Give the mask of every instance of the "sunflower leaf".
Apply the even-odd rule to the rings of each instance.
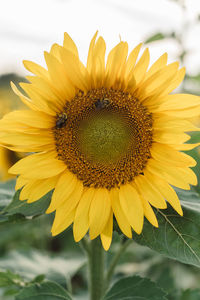
[[[145,300],[167,300],[166,295],[166,293],[153,282],[146,278],[142,278],[138,276],[130,276],[132,277],[127,277],[119,280],[112,286],[103,299],[104,300],[127,300],[129,299],[134,300],[138,299]]]
[[[183,217],[179,216],[170,206],[167,210],[157,210],[157,213],[156,213],[159,225],[158,229],[154,227],[146,221],[145,221],[143,230],[141,235],[134,235],[134,240],[140,244],[147,246],[152,249],[170,258],[175,259],[183,263],[194,265],[200,267],[200,196],[199,194],[193,191],[188,191],[177,189],[177,192],[182,205],[184,214]]]
[[[190,290],[192,289],[188,289],[184,291],[179,299],[182,300],[199,300],[200,298],[200,289]]]
[[[44,213],[48,207],[51,199],[52,192],[47,193],[47,194],[37,201],[32,203],[28,203],[25,201],[23,201],[19,200],[19,197],[20,191],[17,191],[14,196],[12,202],[4,209],[4,213],[6,213],[10,215],[15,214],[21,214],[27,217],[30,216],[36,216]]]
[[[167,37],[162,33],[159,32],[155,34],[146,39],[144,43],[146,44],[149,43],[156,41],[165,39]]]
[[[16,296],[16,300],[44,300],[42,299],[49,300],[70,300],[72,299],[70,295],[63,287],[52,281],[47,281],[45,282],[32,284],[22,289],[18,295]]]
[[[3,214],[4,210],[11,202],[13,198],[15,191],[15,187],[14,189],[15,184],[15,180],[10,180],[6,182],[0,182],[0,224],[7,222],[9,218],[5,215]]]
[[[11,202],[15,192],[14,185],[15,187],[15,180],[9,180],[11,181],[4,182],[0,182],[0,211],[1,211]]]
[[[14,273],[8,270],[4,271],[0,271],[0,287],[5,287],[13,285],[17,285],[21,286],[23,283],[23,281],[21,277],[20,276],[20,275]]]
[[[36,250],[32,250],[28,252],[16,251],[9,252],[9,254],[0,259],[0,264],[2,271],[9,270],[12,272],[16,272],[26,281],[30,281],[34,283],[39,281],[45,275],[46,280],[55,281],[64,284],[66,283],[66,277],[69,276],[71,277],[75,275],[85,263],[85,258],[82,256],[72,256],[72,254],[67,256],[62,256],[57,254],[55,257],[47,253],[43,253]]]

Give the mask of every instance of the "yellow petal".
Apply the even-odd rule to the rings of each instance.
[[[38,200],[45,195],[54,188],[57,180],[57,176],[49,178],[40,180],[27,180],[26,178],[27,183],[26,184],[21,191],[19,199],[22,200],[29,200],[26,202],[30,203]]]
[[[160,95],[162,96],[166,95],[170,93],[180,85],[183,80],[185,76],[185,67],[184,67],[177,71],[177,72],[173,79],[174,80],[169,81],[167,86],[166,84],[166,87]]]
[[[61,51],[61,55],[62,61],[64,65],[67,76],[70,81],[74,86],[83,91],[87,91],[89,88],[89,77],[88,73],[86,69],[81,63],[78,58],[78,57],[68,50],[67,50],[64,48],[62,48]]]
[[[139,44],[133,49],[129,55],[127,60],[125,73],[124,75],[126,79],[130,77],[135,66],[136,61],[138,57],[142,44],[141,42],[140,44]]]
[[[166,65],[167,63],[168,54],[166,53],[165,53],[161,56],[160,56],[158,60],[153,64],[152,65],[149,69],[147,73],[146,72],[145,80],[151,76]]]
[[[135,181],[134,181],[140,193],[146,201],[147,201],[154,207],[163,209],[167,208],[167,205],[162,195],[151,183],[145,176],[146,175],[140,175],[135,178]]]
[[[58,211],[56,212],[55,217],[51,231],[53,236],[54,236],[60,233],[69,227],[72,223],[74,219],[75,211],[75,209],[71,211],[68,214],[62,215],[62,218],[60,218],[60,215]]]
[[[185,173],[184,175],[183,172],[184,168],[173,167],[167,167],[161,163],[152,159],[149,159],[148,164],[147,162],[146,170],[163,179],[169,183],[170,184],[180,188],[188,190],[190,189],[189,182],[188,178],[185,177]]]
[[[42,78],[36,77],[34,78],[35,82],[37,79],[37,86],[33,85],[35,84],[25,83],[20,83],[20,85],[22,88],[28,95],[32,100],[32,101],[38,109],[36,110],[44,111],[49,114],[54,115],[58,112],[61,107],[56,101],[53,103],[55,104],[50,107],[50,103],[49,99],[53,99],[52,98],[54,95],[52,89],[50,92],[50,87],[48,83],[45,82]],[[45,93],[51,95],[48,99],[48,97]],[[43,90],[40,90],[41,86],[43,86]],[[45,88],[45,92],[44,94],[44,90]]]
[[[52,177],[59,174],[65,170],[66,169],[66,165],[61,161],[56,159],[51,158],[50,159],[46,153],[41,153],[37,154],[32,154],[24,158],[23,158],[8,170],[12,174],[21,174],[24,176],[23,177],[35,179],[40,179]],[[51,169],[49,169],[49,166],[51,166]]]
[[[46,212],[46,213],[50,213],[52,212],[63,204],[70,196],[74,191],[76,187],[77,181],[77,177],[72,173],[67,170],[61,174],[61,175],[55,187],[55,189],[53,193],[50,205]]]
[[[55,235],[59,233],[68,227],[74,220],[76,209],[76,207],[80,200],[82,194],[83,188],[84,187],[80,185],[82,184],[80,181],[78,184],[77,182],[77,187],[74,191],[66,201],[60,207],[56,209],[56,213],[55,218],[52,229],[52,234]]]
[[[51,78],[51,82],[57,90],[63,100],[63,104],[65,104],[66,99],[69,100],[74,96],[74,91],[71,87],[71,85],[67,77],[67,75],[63,66],[56,58],[47,52],[44,52],[45,59],[48,69]]]
[[[20,175],[20,176],[17,177],[15,188],[16,191],[21,188],[30,181],[28,180],[30,179],[24,178],[24,177]]]
[[[4,148],[5,147],[10,150],[16,152],[37,152],[42,151],[44,147],[38,146],[31,146],[31,151],[28,146],[21,146],[23,145],[15,146],[11,146],[7,144],[4,144]],[[47,151],[51,151],[55,150],[53,146],[51,145],[45,145],[45,147]]]
[[[144,214],[147,219],[153,226],[158,227],[158,222],[154,212],[151,206],[148,201],[145,200],[142,196],[141,194],[140,196],[142,201],[144,212]]]
[[[117,188],[112,188],[110,192],[111,203],[114,214],[118,224],[121,230],[128,238],[132,238],[132,232],[130,224],[128,221],[128,220],[122,209],[119,198],[119,189]]]
[[[190,138],[189,134],[181,133],[179,128],[178,131],[175,127],[174,130],[172,128],[171,132],[170,132],[166,130],[155,130],[153,135],[153,139],[156,143],[157,142],[164,144],[181,144],[189,140]]]
[[[183,214],[182,208],[181,207],[180,202],[176,193],[172,187],[164,180],[158,177],[147,171],[146,170],[145,175],[149,180],[159,191],[164,197],[178,213],[182,216]]]
[[[106,76],[104,85],[107,87],[110,87],[114,85],[117,80],[117,79],[121,79],[120,77],[120,73],[123,69],[125,64],[128,52],[128,44],[125,42],[121,42],[111,50],[109,54],[107,59],[106,70]]]
[[[65,219],[63,218],[71,212],[71,211],[75,209],[79,202],[81,198],[83,191],[83,185],[81,181],[77,180],[76,186],[74,190],[70,195],[68,198],[64,199],[64,202],[60,205],[62,206],[57,207],[56,212],[58,216],[59,214],[60,219]]]
[[[160,112],[161,111],[168,110],[175,110],[186,109],[198,106],[200,105],[200,97],[195,95],[185,94],[171,94],[173,95],[169,95],[163,98],[162,103],[159,107]]]
[[[179,152],[171,147],[170,147],[167,145],[156,143],[155,145],[154,143],[151,149],[151,154],[154,159],[159,161],[163,163],[168,163],[166,164],[173,165],[179,167],[193,167],[196,165],[196,161],[190,156],[184,153]]]
[[[78,56],[78,51],[76,45],[70,36],[65,32],[64,34],[64,38],[63,47],[68,50],[72,52],[72,53],[78,57],[79,55]]]
[[[200,129],[193,125],[190,121],[182,119],[178,119],[170,116],[168,116],[161,114],[154,114],[154,126],[153,124],[154,129],[159,130],[165,130],[169,132],[172,131],[177,130],[175,131],[180,130],[180,132],[195,131],[199,131]]]
[[[134,230],[136,233],[140,234],[142,230],[143,226],[144,213],[142,203],[140,198],[139,195],[134,187],[129,184],[120,187],[119,194],[120,203],[124,212],[124,213],[128,220],[131,226]]]
[[[147,69],[149,65],[150,57],[149,53],[149,49],[147,47],[139,60],[136,65],[133,71],[133,75],[135,79],[137,85],[138,84],[141,82],[145,75]]]
[[[30,189],[34,187],[32,185],[30,182],[26,184],[21,191],[19,196],[19,200],[23,201],[28,199],[30,193],[32,190]]]
[[[40,108],[40,110],[44,111],[49,114],[54,116],[63,109],[63,107],[66,103],[67,99],[63,99],[62,95],[59,92],[51,82],[51,80],[47,81],[42,78],[37,77],[33,76],[27,76],[26,78],[28,79],[31,84],[24,86],[23,87],[23,83],[19,85],[21,85],[35,102],[37,103]]]
[[[101,238],[102,244],[105,251],[107,251],[110,247],[112,239],[113,227],[113,214],[111,211],[110,216],[107,223],[100,236]]]
[[[92,239],[96,238],[99,234],[101,234],[107,222],[110,215],[111,207],[111,205],[108,190],[106,189],[101,188],[95,190],[95,194],[92,200],[92,202],[90,208],[89,216],[90,232],[89,230],[90,238]]]
[[[51,47],[50,54],[56,58],[57,58],[57,59],[60,63],[61,61],[60,46],[58,44],[54,43]]]
[[[200,106],[196,106],[198,107],[187,108],[189,109],[175,110],[169,110],[164,112],[166,115],[175,117],[180,118],[190,118],[195,117],[200,115]]]
[[[167,94],[168,96],[168,88],[171,82],[173,82],[174,79],[177,75],[179,64],[180,63],[176,62],[170,65],[172,65],[174,69],[174,71],[170,79],[166,80],[160,85],[159,86],[149,98],[147,94],[147,97],[145,98],[144,96],[142,100],[144,104],[149,106],[153,104],[151,103],[158,103],[159,105],[159,99],[165,97]]]
[[[169,145],[178,150],[187,151],[191,150],[195,148],[200,145],[200,143],[197,143],[193,144],[187,144],[173,145]]]
[[[13,122],[14,121],[19,123],[24,124],[31,127],[44,128],[53,128],[51,127],[55,126],[55,119],[45,113],[37,111],[27,110],[20,110],[18,111],[13,111],[5,115],[4,118],[0,121],[4,120],[5,121],[9,121]]]
[[[32,73],[40,77],[45,78],[49,78],[49,76],[48,71],[41,66],[31,61],[25,60],[23,62],[25,68]]]
[[[30,194],[34,188],[33,182],[31,181],[29,181],[23,188],[21,191],[19,196],[19,200],[24,201],[22,200],[26,200],[28,199]]]
[[[45,195],[50,191],[54,189],[57,181],[58,180],[58,176],[54,176],[46,179],[38,180],[33,180],[31,181],[32,185],[28,198],[28,203],[31,203],[36,201]]]
[[[101,37],[100,36],[96,43],[94,50],[92,67],[91,70],[91,74],[92,78],[91,79],[93,84],[95,88],[98,88],[102,86],[103,85],[103,81],[105,74],[105,57],[106,45],[104,39]]]
[[[198,182],[197,177],[193,170],[189,168],[178,168],[178,171],[182,174],[184,178],[188,178],[187,179],[189,183],[189,184],[193,185],[197,185]]]
[[[12,133],[16,131],[17,132],[28,133],[26,132],[30,133],[28,129],[30,129],[31,133],[35,131],[35,129],[33,128],[27,127],[26,125],[22,124],[19,123],[13,120],[14,121],[11,121],[6,118],[9,114],[8,112],[0,121],[0,136],[2,136],[4,135],[3,132],[8,132],[12,134]]]
[[[173,63],[159,70],[155,73],[154,73],[144,81],[143,82],[137,92],[137,96],[139,96],[141,100],[151,96],[152,95],[157,92],[160,87],[162,87],[165,82],[170,82],[171,78],[173,78],[177,71],[177,63]]]
[[[52,143],[52,137],[49,135],[45,135],[38,130],[38,134],[24,134],[21,132],[10,132],[0,133],[0,143],[4,144],[5,146],[9,145],[16,146],[21,146],[23,145],[24,150],[27,152],[34,152],[36,148],[37,150],[35,151],[41,151],[43,150],[45,145],[53,144]]]
[[[35,110],[39,110],[35,104],[34,104],[32,100],[25,96],[17,89],[16,85],[12,82],[11,83],[11,87],[14,93],[18,96],[19,96],[23,103],[31,109]]]
[[[89,227],[89,212],[91,203],[94,196],[95,190],[94,188],[89,188],[84,190],[84,192],[77,207],[74,220],[73,229],[74,238],[76,242],[80,241],[84,236],[87,232]]]
[[[95,43],[97,36],[98,32],[97,30],[93,37],[90,43],[88,54],[87,63],[87,69],[89,73],[92,71],[93,66],[94,52]]]

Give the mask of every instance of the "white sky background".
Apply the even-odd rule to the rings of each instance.
[[[107,46],[107,51],[111,49],[119,40],[119,34],[123,40],[128,41],[130,49],[150,35],[159,32],[167,32],[176,31],[180,32],[184,23],[193,21],[200,13],[200,0],[185,0],[186,7],[186,11],[184,15],[182,9],[176,2],[168,0],[0,0],[0,74],[8,72],[16,72],[22,75],[28,74],[21,63],[23,59],[35,61],[40,64],[44,65],[43,50],[48,51],[53,43],[57,43],[62,44],[64,31],[67,31],[77,44],[79,49],[80,56],[85,63],[90,40],[97,29],[99,30],[99,34],[104,36]],[[187,72],[194,74],[200,72],[200,23],[193,25],[191,29],[184,32],[184,42],[186,47],[191,53],[186,61]],[[166,41],[149,44],[152,62],[162,54],[168,52],[170,62],[177,58],[180,49],[176,43],[170,40]]]

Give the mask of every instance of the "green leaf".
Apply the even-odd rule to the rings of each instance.
[[[200,132],[196,131],[198,132],[189,132],[189,133],[191,137],[189,141],[188,142],[189,144],[198,143],[199,143],[200,139]]]
[[[50,281],[45,281],[47,282],[42,282],[41,284],[35,283],[37,284],[32,284],[22,289],[20,293],[16,296],[16,300],[72,300],[72,299],[68,292],[61,286],[54,282]]]
[[[19,200],[20,189],[15,194],[15,180],[11,180],[4,183],[0,183],[0,222],[4,222],[7,221],[11,222],[16,221],[20,221],[20,218],[23,218],[23,216],[29,217],[30,216],[36,216],[44,213],[48,207],[51,199],[52,193],[52,192],[47,193],[47,194],[37,201],[33,203],[28,204],[26,201],[23,201]],[[13,218],[9,216],[14,215]]]
[[[185,79],[188,80],[193,80],[199,82],[200,80],[200,73],[194,76],[190,76],[187,74]]]
[[[193,290],[187,289],[187,290],[183,292],[180,298],[180,300],[199,300],[200,298],[200,290],[198,289]]]
[[[146,278],[142,278],[138,276],[130,276],[132,277],[128,277],[121,279],[115,283],[107,293],[104,298],[103,300],[139,300],[137,299],[146,300],[167,300],[166,295],[166,293],[161,289],[153,282]]]
[[[175,259],[181,262],[188,264],[194,265],[200,267],[200,197],[198,193],[191,191],[186,191],[178,189],[177,188],[177,192],[182,205],[184,214],[183,217],[179,216],[170,206],[167,210],[157,210],[156,213],[159,225],[159,228],[153,227],[149,222],[145,221],[143,230],[141,235],[134,235],[134,240],[140,244],[147,246],[152,249],[170,258]]]
[[[19,286],[23,285],[23,281],[21,277],[17,274],[10,272],[12,271],[6,270],[8,271],[0,272],[0,287],[6,287],[14,285],[19,285]]]
[[[162,261],[158,260],[159,261],[155,264],[154,264],[148,269],[147,276],[148,277],[155,281],[158,286],[164,290],[171,294],[175,294],[176,287],[175,282],[173,276],[173,271],[172,264],[170,264],[168,259],[162,259]]]
[[[2,211],[11,201],[14,195],[15,191],[15,180],[9,180],[11,181],[4,182],[0,182],[0,211]]]
[[[145,44],[160,40],[162,40],[167,37],[162,33],[158,32],[160,33],[157,33],[151,36],[144,41]]]
[[[195,189],[200,195],[200,157],[199,150],[197,147],[189,151],[186,151],[186,155],[187,154],[193,157],[197,163],[197,165],[192,168],[196,175],[198,180],[198,184],[197,185],[192,187],[194,191]],[[200,133],[198,132],[194,133],[194,131],[191,135],[191,139],[192,143],[198,143],[200,140]]]
[[[11,181],[4,182],[0,182],[0,224],[2,224],[8,221],[8,217],[7,216],[3,214],[3,209],[4,211],[5,207],[9,205],[12,200],[13,197],[15,192],[15,180],[9,180]]]
[[[45,213],[45,212],[48,207],[49,206],[52,194],[52,192],[50,192],[48,193],[39,200],[35,202],[31,203],[26,203],[28,202],[19,200],[19,196],[20,192],[19,189],[15,194],[13,199],[11,203],[4,209],[4,213],[6,213],[10,215],[18,213],[23,215],[26,216],[34,216]]]
[[[6,256],[0,259],[0,265],[2,269],[8,269],[19,274],[23,278],[27,281],[31,281],[36,279],[39,274],[42,279],[41,274],[45,274],[45,276],[48,280],[57,279],[55,278],[62,279],[66,282],[66,276],[73,276],[85,263],[85,259],[82,255],[77,256],[73,256],[70,254],[64,257],[60,255],[54,256],[34,250],[27,253],[14,251],[10,253]]]
[[[35,283],[40,283],[44,281],[45,277],[45,275],[43,274],[39,274],[41,275],[38,275],[30,282]]]

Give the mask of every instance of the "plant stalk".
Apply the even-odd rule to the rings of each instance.
[[[88,254],[89,274],[89,282],[90,300],[99,300],[102,298],[104,291],[104,277],[105,259],[105,255],[104,250],[101,244],[100,238],[95,238],[97,239],[92,240],[90,246],[90,251]]]
[[[121,244],[119,249],[113,258],[110,264],[109,268],[107,272],[107,275],[105,280],[106,284],[105,288],[107,289],[108,288],[112,278],[113,274],[118,263],[120,259],[122,254],[124,253],[127,248],[132,242],[132,241],[133,240],[130,239],[126,240],[122,245]]]

